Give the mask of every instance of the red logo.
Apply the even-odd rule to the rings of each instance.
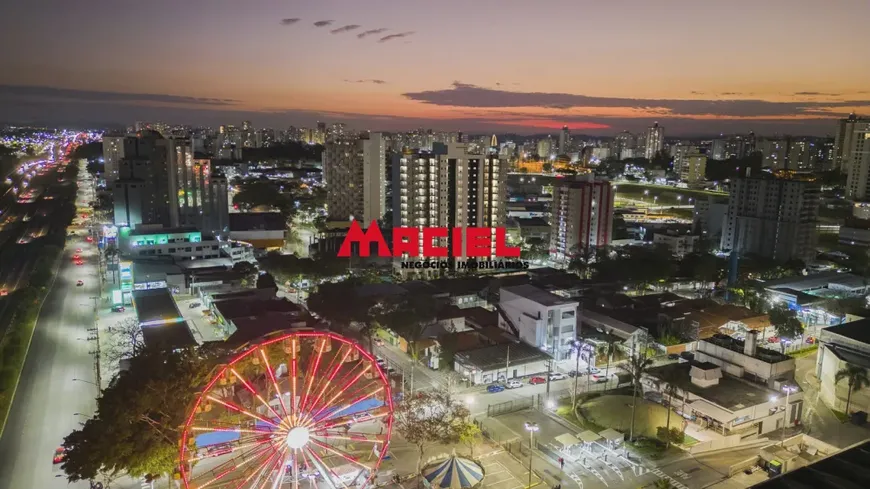
[[[420,246],[422,238],[422,258],[466,257],[471,258],[485,258],[493,255],[492,245],[494,236],[494,253],[497,258],[519,258],[521,248],[506,246],[506,228],[480,228],[476,227],[460,228],[393,228],[392,251],[374,220],[367,229],[363,230],[357,221],[353,221],[337,255],[339,257],[350,257],[352,243],[359,243],[359,257],[370,257],[370,249],[373,242],[377,247],[377,257],[421,257]],[[448,238],[452,238],[451,247],[437,246],[432,241],[437,238]]]

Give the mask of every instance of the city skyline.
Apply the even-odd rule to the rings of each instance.
[[[312,126],[316,120],[343,122],[355,128],[392,131],[422,127],[469,132],[557,133],[564,124],[574,133],[609,136],[623,130],[642,131],[658,120],[668,136],[745,132],[814,135],[834,134],[835,120],[851,112],[870,115],[870,93],[856,81],[870,79],[870,67],[851,58],[851,47],[870,39],[860,20],[870,13],[870,3],[844,0],[839,10],[815,1],[732,2],[729,10],[678,0],[656,7],[632,1],[584,5],[570,1],[524,2],[462,2],[447,0],[425,9],[418,4],[332,0],[290,6],[274,1],[239,4],[190,0],[181,4],[158,0],[145,4],[118,4],[100,0],[87,10],[67,2],[40,0],[10,7],[0,20],[0,37],[6,46],[0,83],[0,122],[128,124],[137,119],[211,125],[251,119],[258,127]],[[851,36],[831,36],[830,32],[851,32]]]

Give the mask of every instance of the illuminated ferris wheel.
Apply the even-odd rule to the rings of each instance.
[[[240,489],[297,487],[303,483],[308,487],[344,488],[354,485],[365,487],[373,480],[387,452],[393,424],[393,406],[388,379],[372,357],[356,343],[334,333],[304,330],[267,337],[257,344],[250,345],[225,365],[220,367],[196,400],[183,429],[180,458],[180,475],[185,489],[226,488]]]

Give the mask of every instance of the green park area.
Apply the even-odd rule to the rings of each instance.
[[[727,196],[728,193],[702,190],[686,189],[656,185],[621,183],[615,185],[617,199],[629,199],[644,202],[651,204],[654,202],[659,205],[692,205],[698,199],[705,199],[709,196]]]

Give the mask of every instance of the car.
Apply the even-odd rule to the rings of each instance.
[[[535,385],[538,384],[546,383],[547,381],[544,377],[536,376],[529,378],[529,384]]]
[[[396,371],[395,369],[391,367],[388,367],[384,370],[390,375],[392,375],[396,373]]]
[[[679,354],[675,353],[672,353],[667,355],[667,358],[671,360],[678,360],[679,358]]]
[[[386,365],[386,361],[383,358],[379,357],[375,357],[376,361],[377,364],[382,367]]]
[[[79,260],[75,262],[77,266],[79,266],[83,265],[83,261]]]
[[[0,290],[0,297],[3,297],[8,296],[8,290],[5,288],[1,289]]]
[[[91,236],[87,236],[86,239],[86,241],[90,243],[91,241],[92,243],[93,239]]]
[[[82,253],[82,249],[81,248],[77,248],[76,251],[77,255],[78,254]]]
[[[53,464],[59,464],[63,462],[65,458],[65,449],[64,447],[60,447],[56,449],[56,450],[53,457]]]
[[[73,257],[73,260],[80,260],[81,258],[79,254],[75,254]]]
[[[768,343],[779,343],[780,341],[780,339],[779,338],[775,336],[772,336],[767,339]]]
[[[596,367],[592,366],[588,368],[587,372],[593,374],[599,374],[601,370]]]
[[[374,341],[375,344],[379,346],[383,346],[384,344],[384,343],[383,339],[379,338],[375,338]]]
[[[505,384],[506,388],[510,389],[521,388],[524,384],[517,380],[510,380]]]
[[[558,372],[554,372],[549,375],[550,380],[553,381],[566,379],[567,377],[564,373]]]
[[[570,377],[573,378],[577,376],[578,374],[579,373],[575,370],[571,370],[566,374]]]
[[[353,421],[357,423],[366,421],[372,419],[373,417],[370,413],[366,411],[367,412],[363,412],[357,413],[352,415]]]
[[[121,313],[125,312],[125,307],[122,305],[113,305],[111,309],[112,312]]]
[[[496,393],[501,392],[505,390],[505,386],[498,384],[492,384],[488,386],[487,387],[487,391],[490,393]]]
[[[808,336],[805,341],[808,344],[813,344],[816,342],[816,338],[812,336]]]
[[[84,284],[83,280],[78,280],[76,284],[78,286],[83,286]]]
[[[193,309],[197,308],[201,306],[201,303],[199,302],[194,302],[189,305],[189,309]]]
[[[597,375],[592,375],[590,378],[593,383],[605,383],[607,382],[607,378],[603,376]]]

